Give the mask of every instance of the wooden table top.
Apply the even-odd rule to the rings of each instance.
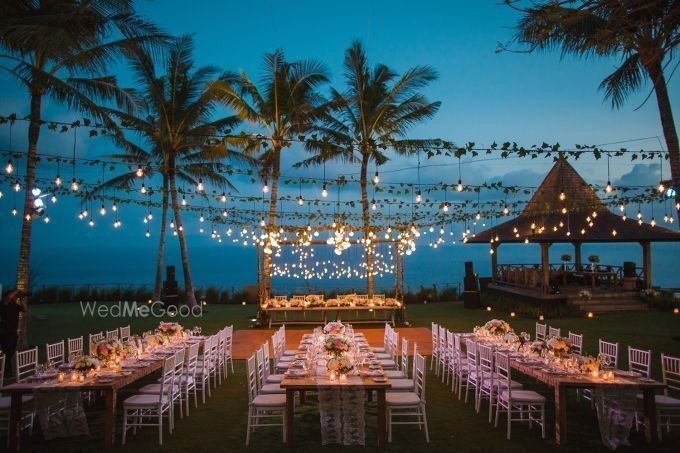
[[[379,305],[373,306],[364,305],[362,306],[327,306],[305,307],[296,306],[294,307],[267,307],[264,311],[326,311],[345,310],[349,311],[358,310],[397,310],[403,307],[393,306]]]

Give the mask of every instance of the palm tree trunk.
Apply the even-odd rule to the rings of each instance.
[[[368,204],[367,183],[367,175],[369,159],[369,155],[367,151],[363,149],[362,156],[360,179],[361,191],[362,212],[363,226],[363,235],[366,242],[369,238],[370,226],[370,213]],[[366,268],[366,276],[368,297],[372,298],[374,291],[373,258],[373,244],[368,245],[364,244],[364,253]]]
[[[280,173],[280,156],[281,148],[275,145],[274,150],[274,159],[272,171],[272,177],[270,193],[270,199],[268,223],[268,227],[269,231],[275,231],[277,223],[277,213],[278,193]],[[271,295],[271,254],[267,254],[263,253],[263,260],[261,269],[262,275],[262,279],[261,302],[272,296]]]
[[[32,222],[31,218],[33,202],[31,189],[34,187],[37,162],[37,147],[40,131],[40,125],[42,94],[32,90],[30,106],[30,122],[28,132],[28,147],[26,171],[24,186],[24,203],[19,254],[17,266],[17,290],[27,293],[30,289],[30,260],[32,229]],[[17,333],[18,337],[17,350],[24,350],[27,346],[27,331],[30,314],[29,297],[21,297],[24,309],[20,315]]]
[[[166,238],[168,204],[168,183],[167,176],[163,176],[163,189],[162,206],[161,221],[159,235],[159,240],[156,259],[155,279],[153,293],[153,301],[159,301],[161,296],[162,282],[162,270],[164,262],[164,253]]]
[[[183,269],[186,297],[186,304],[192,307],[197,306],[190,270],[189,258],[187,244],[181,216],[181,212],[177,196],[176,182],[173,168],[174,162],[172,162],[169,176],[170,192],[171,200],[175,221],[175,226],[180,247],[182,265]]]
[[[650,76],[653,82],[663,131],[666,144],[668,149],[670,166],[671,170],[672,184],[677,192],[680,188],[680,146],[679,144],[666,82],[663,72],[661,61],[657,59],[646,66]],[[680,216],[680,209],[677,214]]]

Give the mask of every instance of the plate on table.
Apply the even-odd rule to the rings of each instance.
[[[642,377],[643,376],[639,373],[634,371],[616,370],[615,369],[614,374],[615,376],[624,377],[631,377],[633,378],[638,377]]]
[[[290,370],[286,372],[286,376],[289,377],[303,377],[307,376],[308,373],[304,370],[300,369],[293,369],[295,370]]]
[[[104,377],[106,378],[97,378],[97,383],[100,384],[109,384],[113,383],[114,379],[112,378]]]
[[[388,381],[388,378],[383,376],[373,377],[373,381],[377,383],[384,383]]]
[[[653,379],[645,377],[641,377],[640,379],[639,377],[639,381],[646,383],[653,383],[656,381]]]

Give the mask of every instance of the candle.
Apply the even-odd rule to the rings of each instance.
[[[593,378],[597,378],[599,374],[597,370],[593,370],[591,374]]]
[[[340,376],[339,376],[341,381],[346,381],[347,379],[347,375],[345,374],[340,374]]]
[[[61,372],[57,374],[57,382],[61,383],[65,382],[64,381],[65,376],[63,372]]]
[[[80,382],[84,382],[84,377],[83,375],[79,375],[78,377],[78,381]]]
[[[74,371],[74,372],[71,373],[71,377],[70,377],[72,382],[74,382],[78,380],[78,373]]]
[[[336,374],[335,372],[331,372],[330,375],[330,379],[331,381],[335,381],[336,379]]]

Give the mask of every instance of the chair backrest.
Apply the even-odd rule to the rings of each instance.
[[[437,324],[433,322],[431,322],[431,336],[433,355],[437,355],[437,349],[439,340],[438,339],[439,328]]]
[[[461,359],[462,357],[461,338],[460,334],[454,334],[454,348],[455,358],[457,359]]]
[[[48,363],[51,363],[56,366],[64,363],[64,340],[56,343],[49,344],[51,343],[46,343],[46,358]]]
[[[119,328],[120,334],[120,339],[123,340],[127,340],[131,335],[131,329],[129,324],[128,326],[122,327]]]
[[[572,352],[578,355],[583,355],[583,335],[574,333],[569,331],[568,339],[571,344],[571,352]]]
[[[478,366],[478,374],[481,382],[487,379],[493,379],[493,368],[494,362],[493,358],[494,352],[491,346],[480,343],[481,344],[477,344]]]
[[[551,337],[561,337],[561,329],[559,328],[549,327],[548,330],[548,336]]]
[[[265,381],[271,373],[271,365],[270,356],[269,343],[265,342],[261,347],[263,364],[264,377]]]
[[[478,361],[477,350],[477,343],[471,339],[466,339],[466,355],[468,363],[470,370],[475,369],[476,371]]]
[[[633,348],[628,345],[628,360],[629,370],[641,373],[643,377],[650,378],[651,376],[651,350],[644,350]]]
[[[277,332],[276,332],[272,335],[271,340],[272,344],[272,348],[274,356],[275,363],[279,363],[278,362],[283,352],[280,347],[279,336],[278,330]]]
[[[413,377],[415,388],[415,392],[419,397],[421,402],[425,404],[425,386],[426,382],[425,367],[425,358],[420,354],[416,354],[414,357],[414,366]]]
[[[75,357],[83,355],[83,336],[76,338],[68,338],[68,357],[69,361]]]
[[[227,328],[225,327],[219,332],[218,341],[218,353],[217,357],[219,363],[223,363],[225,355],[226,345]]]
[[[497,351],[495,358],[495,365],[497,381],[497,386],[500,395],[500,390],[507,391],[508,399],[509,401],[511,398],[512,387],[511,382],[511,372],[508,355]]]
[[[163,405],[164,401],[172,401],[171,396],[174,392],[175,370],[175,361],[176,355],[174,354],[164,359],[163,369],[161,382],[160,391],[161,398],[159,398],[159,404]],[[162,398],[164,396],[167,398]]]
[[[233,354],[233,325],[231,325],[226,327],[225,344],[225,358],[231,358]]]
[[[607,342],[599,338],[599,354],[604,356],[609,359],[610,365],[617,369],[618,366],[618,352],[619,342],[615,343]]]
[[[257,384],[259,389],[261,389],[265,383],[265,368],[263,346],[257,349],[256,354],[257,379]]]
[[[455,353],[454,333],[452,331],[448,330],[446,332],[446,351],[448,356],[450,360],[453,360]]]
[[[89,337],[88,350],[91,355],[94,351],[94,348],[95,344],[105,338],[103,332],[99,332],[94,334],[89,334]]]
[[[218,361],[218,355],[220,351],[220,334],[218,333],[212,336],[211,347],[211,360],[212,358],[211,364],[214,368],[215,365]]]
[[[174,356],[175,376],[181,376],[183,372],[185,365],[185,358],[186,352],[184,348],[180,348],[175,352]]]
[[[402,338],[401,351],[401,361],[400,368],[404,375],[408,377],[408,353],[409,347],[407,338]]]
[[[662,378],[667,387],[664,392],[668,396],[668,389],[680,392],[680,357],[669,356],[662,353],[661,355],[662,369]]]
[[[252,402],[258,394],[257,373],[256,359],[256,355],[254,354],[247,359],[247,368],[248,386],[248,390],[249,402]]]
[[[38,364],[38,348],[37,347],[19,352],[16,353],[15,368],[15,376],[17,382],[22,382],[31,376],[35,374],[36,368]]]
[[[204,370],[204,372],[212,368],[212,350],[213,352],[212,344],[214,340],[212,336],[208,336],[204,341],[203,350],[203,359],[201,364]]]
[[[198,360],[199,349],[201,344],[197,342],[189,346],[185,361],[186,365],[185,369],[187,376],[195,377]],[[187,384],[189,381],[187,378]]]
[[[114,339],[118,339],[119,335],[119,331],[117,327],[116,329],[112,330],[107,330],[106,333],[106,338],[110,340]]]
[[[390,347],[388,352],[391,355],[395,362],[396,362],[398,358],[399,348],[399,340],[400,336],[398,332],[396,330],[392,330],[390,341]]]
[[[536,340],[545,340],[547,332],[547,325],[545,324],[541,324],[537,322],[535,330],[536,330],[536,335],[535,333]]]

